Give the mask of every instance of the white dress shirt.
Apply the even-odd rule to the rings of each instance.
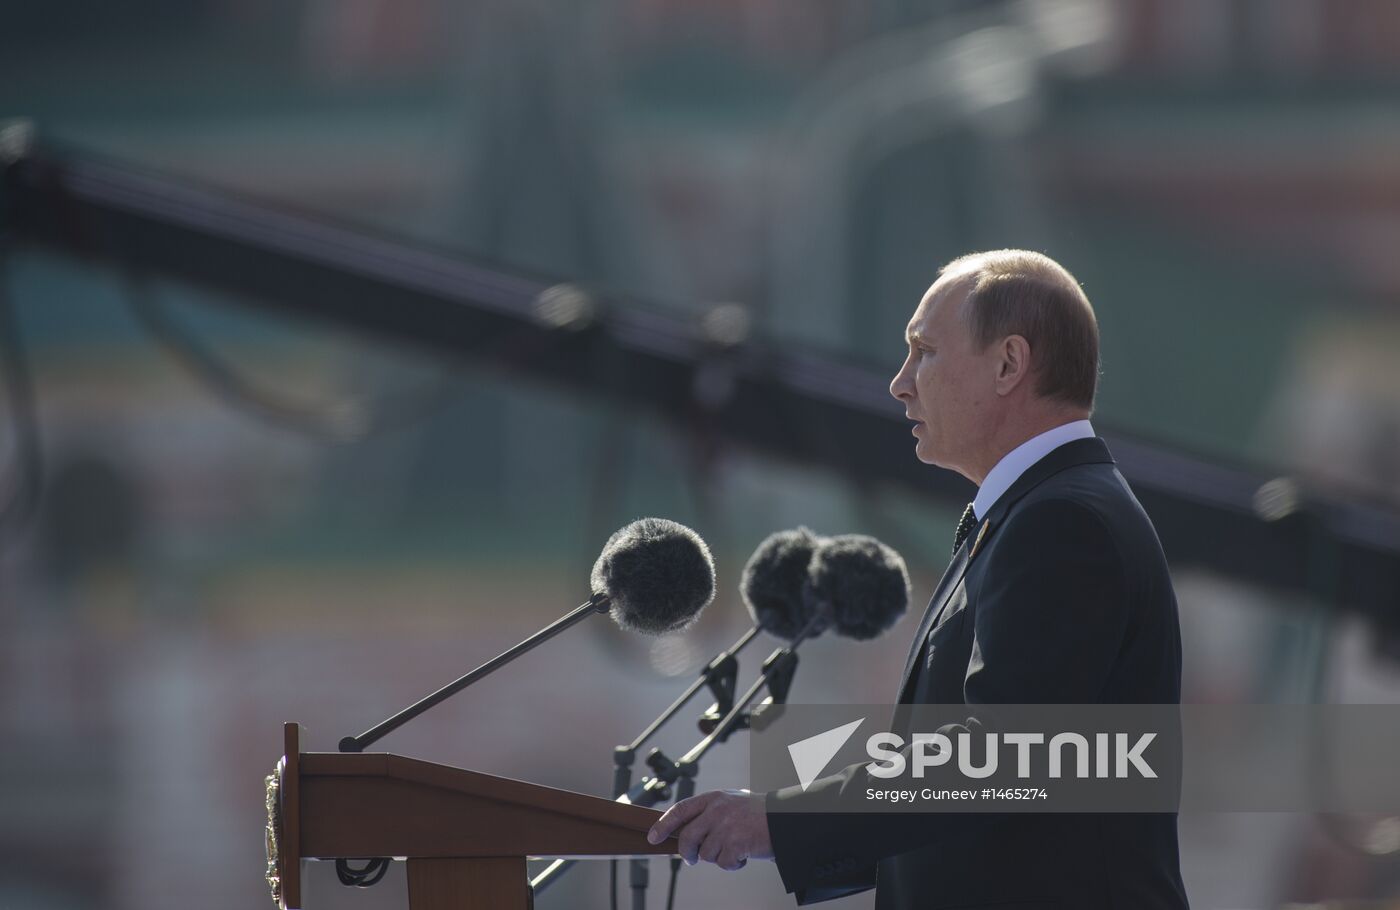
[[[1028,468],[1057,448],[1069,442],[1085,438],[1091,438],[1096,435],[1089,420],[1081,419],[1060,425],[1035,436],[1008,452],[990,471],[979,488],[973,503],[975,518],[980,521],[997,501]]]

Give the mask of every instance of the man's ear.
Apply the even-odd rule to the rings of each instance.
[[[1028,341],[1021,335],[1009,335],[1000,342],[995,388],[998,395],[1004,396],[1009,394],[1024,381],[1028,381],[1031,365],[1031,351]]]

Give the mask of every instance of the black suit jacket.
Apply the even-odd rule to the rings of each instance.
[[[1033,465],[997,501],[951,562],[919,627],[901,683],[900,703],[967,704],[973,717],[979,704],[1179,703],[1181,653],[1177,609],[1168,568],[1154,529],[1099,438],[1067,442]],[[1181,910],[1188,907],[1179,867],[1175,814],[858,814],[784,811],[835,807],[879,782],[858,763],[803,790],[793,787],[767,794],[768,819],[777,865],[786,888],[805,904],[876,887],[879,909],[992,907],[1020,910]]]

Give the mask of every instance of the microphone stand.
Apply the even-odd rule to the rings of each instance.
[[[787,646],[776,650],[766,659],[758,677],[740,699],[724,711],[717,704],[700,719],[701,729],[707,735],[678,761],[672,761],[655,748],[646,760],[653,774],[616,797],[616,801],[650,807],[670,797],[672,783],[676,788],[676,801],[693,796],[701,758],[716,744],[726,741],[732,732],[751,726],[752,712],[746,710],[766,685],[771,691],[764,705],[785,703],[798,662],[795,649],[824,623],[825,614],[817,614]],[[681,700],[669,707],[664,717],[668,717],[705,684],[706,674],[751,641],[758,630],[755,626],[733,647],[710,664]],[[536,896],[574,865],[575,860],[557,860],[530,882]],[[646,871],[638,876],[633,865],[633,910],[645,910]],[[614,787],[630,779],[630,757],[626,766],[615,765]],[[671,864],[673,877],[678,871],[680,860],[673,858]],[[653,723],[646,732],[653,733],[661,724]],[[644,866],[647,860],[632,860]],[[617,747],[621,752],[629,747]]]
[[[707,735],[670,768],[665,769],[643,785],[643,791],[665,791],[671,782],[676,782],[677,800],[693,795],[701,758],[715,745],[726,740],[732,731],[751,726],[754,715],[748,708],[766,684],[771,694],[760,706],[785,703],[798,662],[796,648],[824,624],[825,614],[820,613],[813,617],[798,635],[787,646],[775,650],[765,661],[758,677],[744,694]],[[681,866],[680,857],[673,857],[671,861],[672,891]]]
[[[737,681],[738,667],[737,656],[758,634],[760,627],[755,625],[707,665],[685,691],[631,742],[614,748],[613,797],[618,800],[649,807],[671,796],[669,789],[644,792],[641,787],[631,788],[631,771],[638,751],[698,693],[707,687],[717,700],[699,721],[702,732],[708,733],[714,727],[711,718],[720,719],[731,710]],[[630,861],[630,882],[632,889],[634,910],[644,910],[649,871],[648,859],[635,858]],[[532,892],[539,895],[578,861],[561,859],[553,862],[531,881]],[[645,761],[654,774],[660,774],[675,764],[658,749],[653,749]],[[616,860],[611,860],[611,871],[614,888],[616,881]],[[693,793],[693,779],[689,785]]]
[[[435,692],[357,736],[346,736],[339,741],[338,748],[341,753],[358,753],[407,722],[593,614],[609,612],[611,601],[607,594],[596,593],[586,602],[521,642]],[[389,858],[369,858],[363,867],[353,868],[346,859],[336,859],[336,875],[344,886],[369,887],[382,879],[388,868]]]
[[[760,675],[738,701],[709,734],[677,761],[672,769],[666,769],[644,783],[643,790],[650,792],[658,791],[678,780],[694,779],[698,774],[698,762],[713,746],[726,740],[733,731],[749,727],[755,713],[746,709],[764,687],[771,684],[770,695],[759,707],[785,702],[798,661],[794,648],[800,641],[800,637],[789,646],[775,650],[764,663]]]

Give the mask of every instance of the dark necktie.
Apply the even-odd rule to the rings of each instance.
[[[977,523],[972,502],[969,503],[964,510],[957,525],[952,552],[955,556],[962,545]]]

